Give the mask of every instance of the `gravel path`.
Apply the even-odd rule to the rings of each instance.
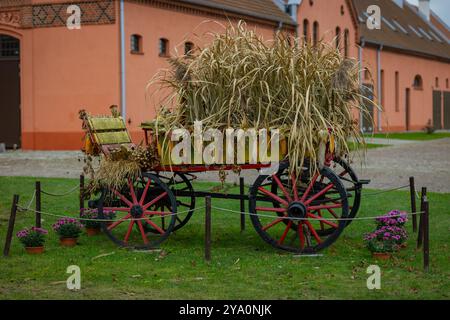
[[[431,141],[396,144],[396,145],[368,150],[365,163],[355,156],[352,163],[360,178],[372,180],[368,188],[387,189],[408,184],[409,176],[415,176],[417,187],[427,186],[430,191],[437,192],[450,192],[450,138]],[[46,177],[78,177],[82,170],[83,164],[83,156],[81,152],[69,151],[54,151],[50,152],[32,151],[11,151],[4,153],[0,153],[0,176],[23,176]],[[199,175],[199,180],[218,181],[218,172],[210,172]],[[247,183],[252,183],[256,176],[256,171],[246,171],[241,173],[245,178]],[[226,181],[238,183],[238,177],[230,171]]]
[[[446,138],[437,140],[398,145],[368,150],[365,163],[354,160],[353,166],[357,172],[360,178],[372,179],[369,187],[374,188],[384,189],[407,184],[410,176],[415,176],[416,186],[427,186],[429,191],[438,192],[450,192],[450,138]]]

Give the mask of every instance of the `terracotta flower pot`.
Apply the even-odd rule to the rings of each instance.
[[[87,235],[89,236],[93,236],[97,235],[101,233],[101,229],[98,227],[94,227],[96,228],[86,228]]]
[[[391,255],[389,252],[372,252],[372,256],[377,259],[382,260],[386,260],[390,259]]]
[[[76,245],[77,243],[77,238],[60,238],[60,242],[61,246],[70,247],[72,247]]]
[[[26,252],[29,254],[42,254],[44,251],[44,246],[39,246],[41,247],[25,247]]]

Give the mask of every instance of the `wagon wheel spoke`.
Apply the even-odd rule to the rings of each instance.
[[[128,227],[126,234],[124,238],[124,242],[127,243],[131,234],[133,227],[133,226],[135,222],[134,220],[131,220]]]
[[[320,244],[322,241],[320,237],[317,233],[315,229],[312,225],[308,220],[305,220],[305,223],[308,227],[310,231],[313,235],[317,242]]]
[[[307,208],[311,211],[322,210],[330,209],[341,208],[342,206],[342,204],[338,203],[340,204],[323,205],[314,206],[310,206]]]
[[[323,223],[331,226],[334,228],[337,228],[338,226],[337,224],[327,220],[324,218],[323,217],[314,215],[315,214],[307,213],[308,217],[318,220],[323,224]]]
[[[162,230],[165,230],[165,220],[164,216],[161,216],[161,224]]]
[[[289,194],[284,186],[281,182],[277,175],[273,175],[273,177],[274,181],[275,181],[282,191],[287,200],[287,201],[291,202],[292,200],[291,196]]]
[[[128,179],[128,185],[130,190],[131,198],[132,196],[132,201],[133,205],[138,204],[137,198],[133,184],[134,183],[130,180],[132,179]]]
[[[334,187],[334,184],[330,183],[323,189],[319,192],[312,196],[312,197],[305,201],[305,205],[308,205],[313,201],[319,197],[323,195],[327,192]]]
[[[322,221],[320,221],[320,225],[321,231],[324,231],[325,230],[324,226],[324,222]],[[318,210],[314,212],[318,213],[317,214],[321,219],[323,218],[322,215],[321,210]]]
[[[144,213],[146,215],[155,216],[153,215],[160,216],[166,216],[171,214],[171,212],[159,211],[145,210]]]
[[[133,206],[133,203],[130,201],[123,195],[116,190],[113,190],[113,193],[118,197],[125,203],[129,206]]]
[[[269,207],[256,207],[256,210],[261,211],[270,212],[274,212],[283,213],[287,211],[287,208],[283,208]]]
[[[111,230],[118,226],[118,225],[131,218],[131,215],[129,214],[125,216],[119,220],[114,222],[109,226],[106,228],[109,230]]]
[[[345,170],[343,171],[338,175],[341,177],[345,176],[348,172],[349,171]]]
[[[298,236],[299,234],[300,249],[304,249],[305,245],[305,238],[303,230],[303,222],[300,221],[297,228]]]
[[[151,179],[148,179],[148,180],[143,191],[141,198],[139,202],[140,205],[142,206],[145,200],[149,187],[151,183]]]
[[[291,228],[292,224],[292,220],[290,220],[287,225],[281,237],[278,242],[279,244],[283,244],[284,241],[288,233]]]
[[[179,200],[177,202],[177,205],[180,205],[184,207],[188,207],[189,209],[190,205]]]
[[[334,212],[335,211],[330,208],[328,208],[327,211],[332,215],[333,215],[334,218],[338,219],[338,215]]]
[[[262,187],[259,187],[258,190],[263,193],[265,194],[274,200],[275,200],[282,204],[286,206],[288,205],[288,202],[276,195],[266,189]]]
[[[152,205],[154,204],[166,196],[167,196],[167,192],[163,192],[148,203],[142,207],[144,208],[142,209],[146,210]]]
[[[265,231],[281,222],[282,220],[283,222],[284,218],[278,218],[276,219],[262,228]]]
[[[316,173],[313,178],[310,182],[301,199],[302,202],[305,202],[306,199],[313,188],[316,181],[319,175],[320,174]]]
[[[298,177],[295,176],[293,172],[291,175],[292,186],[294,198],[295,201],[298,201],[299,199],[299,197],[297,187]]]
[[[162,229],[152,221],[149,219],[145,217],[145,221],[149,224],[161,234],[163,234],[166,232]]]
[[[149,244],[147,243],[149,242],[144,230],[143,226],[140,220],[137,221],[137,222],[139,229],[140,232],[143,240],[145,244]]]

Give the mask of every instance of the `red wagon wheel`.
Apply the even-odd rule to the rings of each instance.
[[[177,206],[179,211],[176,217],[176,221],[174,226],[173,231],[176,231],[185,226],[192,216],[194,212],[195,208],[195,200],[194,189],[187,175],[179,172],[174,172],[176,173],[166,175],[157,173],[158,178],[166,184],[174,194],[176,198]],[[153,228],[147,224],[145,229],[151,232],[158,232]],[[166,229],[166,224],[164,222],[164,216],[162,219],[163,225],[163,229]],[[157,208],[156,204],[152,208],[156,210]]]
[[[125,185],[121,190],[108,189],[104,189],[98,204],[98,210],[100,219],[105,219],[106,212],[115,212],[114,222],[110,223],[102,222],[102,229],[112,241],[121,246],[139,249],[147,249],[154,248],[166,239],[173,230],[176,219],[177,205],[175,197],[172,191],[155,175],[148,173],[143,173],[138,179],[134,180],[129,179]],[[158,232],[147,232],[147,225]]]
[[[359,210],[361,202],[362,188],[357,175],[348,162],[340,158],[336,158],[331,162],[330,167],[336,174],[340,177],[341,181],[346,189],[349,196],[349,210],[350,208],[349,218],[355,218]],[[348,219],[347,226],[353,221]]]
[[[311,177],[306,178],[290,176],[282,180],[277,174],[270,176],[260,176],[255,182],[250,191],[250,201],[249,205],[252,222],[256,230],[263,239],[274,247],[291,252],[302,253],[312,253],[317,252],[331,245],[339,236],[345,227],[346,221],[335,218],[347,218],[349,214],[348,200],[345,188],[337,175],[330,168],[325,167]],[[279,188],[272,189],[272,180]]]

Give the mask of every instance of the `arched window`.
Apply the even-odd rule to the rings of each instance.
[[[319,24],[316,20],[313,24],[313,44],[316,45],[317,45],[317,44],[319,40]]]
[[[341,31],[340,27],[336,27],[336,48],[339,49],[340,49],[341,41]]]
[[[437,76],[435,79],[435,87],[438,88],[439,88],[439,79]]]
[[[190,56],[192,53],[194,49],[194,44],[191,42],[185,42],[184,54],[188,56]]]
[[[168,40],[164,38],[160,38],[159,41],[159,56],[162,57],[167,57],[169,54],[169,42]]]
[[[304,40],[305,42],[309,42],[310,38],[309,40],[309,21],[306,19],[304,19],[303,24],[303,34]]]
[[[416,75],[414,79],[413,86],[414,89],[418,90],[422,90],[423,88],[423,81],[421,76],[420,75]]]
[[[345,29],[344,34],[344,56],[347,58],[349,55],[349,30],[347,29]]]
[[[131,53],[142,53],[142,38],[141,36],[137,34],[132,34],[131,37],[130,41]]]

